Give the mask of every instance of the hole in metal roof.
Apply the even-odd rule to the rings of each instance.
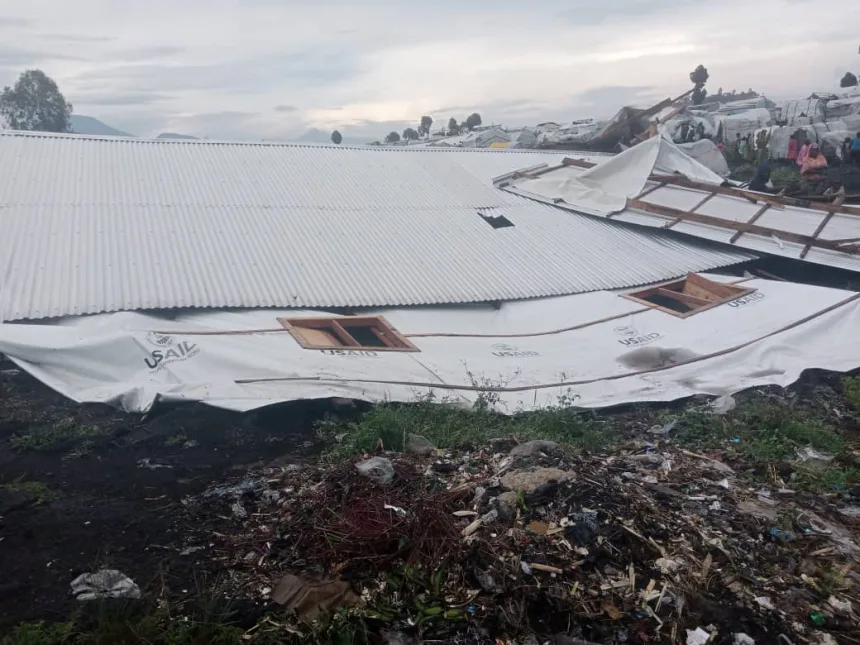
[[[489,224],[495,229],[505,228],[514,226],[514,223],[502,215],[495,216],[489,215],[484,214],[479,212],[478,214]]]

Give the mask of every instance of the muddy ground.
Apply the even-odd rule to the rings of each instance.
[[[74,404],[8,364],[0,362],[0,633],[11,624],[34,619],[61,619],[67,617],[74,604],[68,584],[77,574],[107,566],[121,570],[144,587],[167,586],[174,593],[194,594],[207,577],[218,576],[218,571],[194,571],[191,558],[180,556],[174,546],[182,542],[183,527],[174,510],[185,496],[198,494],[215,480],[229,478],[253,466],[277,461],[296,462],[318,453],[313,424],[332,408],[329,404],[298,404],[253,415],[241,415],[197,405],[174,408],[145,419],[100,406]],[[58,438],[49,446],[21,449],[20,438],[36,429]]]

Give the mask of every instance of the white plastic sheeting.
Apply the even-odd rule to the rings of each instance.
[[[537,196],[550,200],[561,200],[567,204],[576,206],[576,210],[590,214],[605,215],[623,210],[626,206],[627,199],[635,197],[644,190],[652,173],[669,175],[680,174],[690,179],[720,186],[724,179],[694,159],[661,134],[645,141],[584,172],[575,167],[561,168],[527,181],[520,188],[520,194]]]
[[[340,397],[371,401],[413,401],[432,392],[438,397],[470,405],[486,388],[498,389],[500,411],[511,412],[553,405],[564,399],[589,408],[632,402],[673,400],[696,394],[721,395],[764,384],[789,385],[808,367],[844,371],[859,367],[860,293],[755,279],[742,283],[754,293],[684,319],[607,292],[505,304],[498,310],[480,306],[378,310],[420,350],[415,353],[350,350],[305,350],[277,324],[277,316],[328,315],[320,312],[263,310],[199,312],[163,317],[127,312],[69,319],[53,325],[0,324],[0,351],[44,383],[75,401],[109,403],[131,412],[146,412],[157,401],[199,401],[240,412],[283,401]]]
[[[685,154],[694,159],[713,172],[722,177],[728,176],[730,171],[726,158],[713,141],[706,139],[690,143],[677,144],[678,146]]]

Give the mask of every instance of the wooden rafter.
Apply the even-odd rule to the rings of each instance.
[[[684,212],[694,212],[702,206],[708,201],[715,196],[715,193],[709,193],[692,208]],[[681,219],[677,218],[674,220],[664,225],[664,228],[671,228],[682,221]]]
[[[789,206],[824,212],[860,216],[860,208],[847,206],[816,202],[789,197],[763,194],[727,186],[718,186],[689,179],[681,175],[670,175],[652,174],[648,177],[650,181],[703,191],[745,199],[753,203],[766,203],[779,209]],[[583,160],[565,158],[562,162],[562,166],[573,166],[589,170],[597,164]]]
[[[760,217],[768,210],[771,208],[772,204],[765,204],[748,220],[747,224],[755,224]],[[744,231],[736,231],[730,240],[730,243],[734,244],[740,238]]]
[[[690,212],[668,207],[656,205],[640,200],[628,199],[626,204],[629,208],[684,221],[691,221],[743,233],[749,233],[768,237],[775,236],[790,242],[852,255],[860,255],[860,247],[843,247],[831,241],[762,226],[745,222],[739,222],[732,220]]]

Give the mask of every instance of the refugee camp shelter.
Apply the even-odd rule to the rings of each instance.
[[[6,132],[0,138],[0,353],[73,401],[107,403],[131,412],[146,412],[159,403],[198,401],[240,412],[280,402],[334,397],[372,401],[412,401],[426,397],[468,406],[490,391],[496,408],[505,412],[569,403],[590,407],[727,392],[766,383],[788,384],[809,366],[844,371],[860,365],[860,346],[841,343],[860,325],[858,293],[746,277],[738,266],[758,256],[744,248],[586,214],[493,187],[493,177],[527,177],[543,168],[565,167],[562,156],[541,153],[141,140]],[[701,173],[694,159],[667,157],[665,172]]]

